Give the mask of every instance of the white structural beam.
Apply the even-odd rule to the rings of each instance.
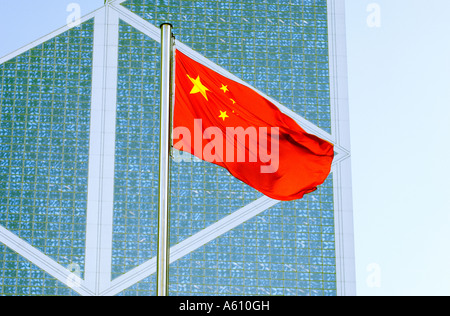
[[[335,250],[336,262],[337,294],[343,296],[356,296],[356,278],[354,245],[353,208],[352,194],[350,142],[349,108],[347,70],[346,35],[345,22],[345,5],[344,0],[328,0],[328,26],[329,48],[329,68],[331,113],[332,133],[336,140],[336,144],[343,148],[346,154],[337,158],[332,168],[333,175],[335,226]]]
[[[109,287],[111,279],[113,221],[115,144],[118,62],[118,48],[119,18],[117,12],[107,5],[96,15],[94,30],[94,39],[91,110],[88,190],[85,269],[85,284],[93,293],[97,294]]]

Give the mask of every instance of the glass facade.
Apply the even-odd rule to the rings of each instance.
[[[77,264],[83,276],[85,241],[87,187],[89,148],[90,106],[93,39],[93,19],[56,37],[22,54],[0,66],[0,225],[12,232],[57,262],[63,265]],[[54,294],[71,292],[67,287],[61,288],[56,282],[0,244],[0,294]]]
[[[117,55],[117,96],[114,145],[114,178],[111,250],[111,288],[155,259],[157,248],[159,141],[159,103],[160,43],[139,28],[145,23],[149,29],[164,22],[172,23],[176,39],[298,114],[328,134],[332,134],[332,120],[328,36],[327,0],[243,0],[239,1],[129,0],[110,4],[118,14]],[[86,239],[89,163],[91,116],[92,70],[95,66],[94,49],[95,17],[0,65],[0,226],[12,233],[82,279],[88,278],[85,263],[88,249],[96,246]],[[335,214],[335,176],[332,172],[327,180],[314,192],[297,201],[280,202],[205,242],[189,246],[190,251],[170,263],[169,295],[338,295]],[[260,193],[229,175],[226,170],[206,162],[195,160],[189,162],[173,160],[171,164],[171,192],[170,245],[174,248],[264,196]],[[0,242],[0,295],[78,295],[76,288],[41,269]],[[139,278],[110,293],[117,295],[156,295],[155,273],[144,271]],[[140,21],[136,26],[129,22],[129,15]],[[90,294],[102,294],[89,289]]]

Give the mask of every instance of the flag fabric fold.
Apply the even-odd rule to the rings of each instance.
[[[249,87],[223,76],[204,65],[193,60],[178,50],[175,51],[175,92],[173,122],[173,145],[176,149],[187,152],[201,159],[225,168],[235,177],[269,197],[279,200],[293,200],[302,198],[305,194],[315,191],[318,185],[322,184],[330,173],[334,152],[332,144],[303,130],[293,119],[283,113],[271,102]]]

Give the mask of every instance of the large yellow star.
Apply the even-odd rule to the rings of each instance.
[[[210,91],[209,89],[202,84],[199,76],[195,79],[192,78],[188,75],[187,75],[188,77],[194,85],[190,93],[191,94],[201,93],[208,102],[208,98],[206,92],[206,91]]]
[[[220,111],[221,115],[218,117],[220,118],[224,119],[222,120],[225,121],[225,119],[229,117],[226,113],[226,111],[222,112],[224,111]]]

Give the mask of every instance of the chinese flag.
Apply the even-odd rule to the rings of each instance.
[[[177,50],[175,60],[175,96],[173,126],[173,145],[176,149],[187,152],[207,161],[225,168],[235,177],[269,197],[279,200],[292,200],[301,198],[306,194],[315,191],[318,185],[322,184],[329,174],[334,155],[333,144],[305,132],[293,119],[283,113],[273,104],[254,90],[230,79],[191,59]]]

